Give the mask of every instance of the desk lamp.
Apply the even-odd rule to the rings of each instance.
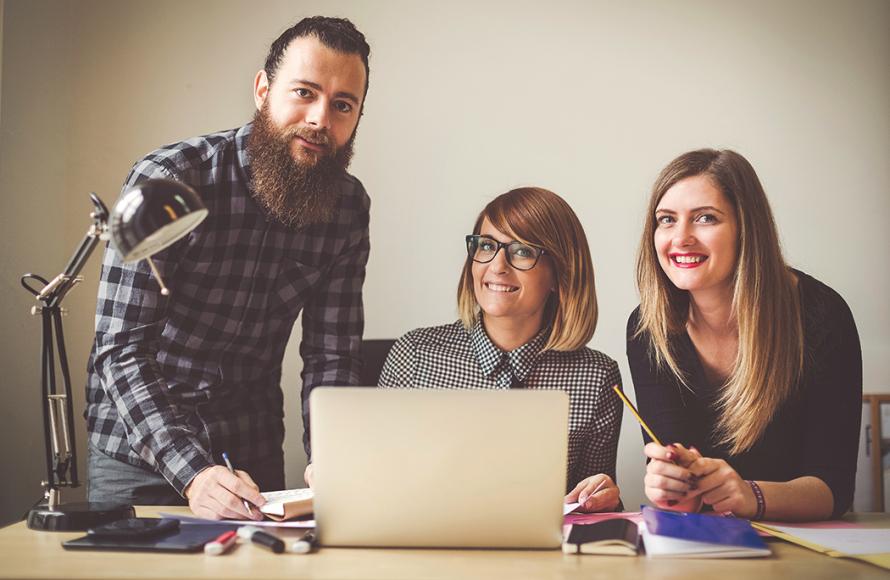
[[[207,215],[208,211],[194,190],[178,181],[152,178],[126,191],[118,201],[111,216],[103,202],[94,194],[89,194],[95,209],[89,214],[93,222],[62,273],[50,281],[38,275],[29,273],[22,276],[21,283],[41,304],[31,308],[32,315],[40,315],[42,319],[42,341],[41,372],[45,453],[47,477],[42,483],[45,497],[28,513],[27,526],[32,529],[57,531],[80,530],[135,515],[132,506],[112,503],[93,502],[61,503],[61,487],[79,488],[76,448],[72,429],[74,422],[70,377],[62,330],[62,300],[83,278],[79,273],[100,240],[112,240],[124,263],[147,259],[164,295],[170,294],[150,256],[172,244],[196,227]],[[62,380],[62,389],[57,389],[56,378],[55,348],[58,350],[58,364]]]

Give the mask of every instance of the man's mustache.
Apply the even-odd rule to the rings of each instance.
[[[289,128],[282,132],[282,136],[287,143],[298,137],[311,143],[322,146],[329,151],[333,151],[332,140],[329,133],[326,129],[314,129],[307,127],[300,127],[299,126]]]

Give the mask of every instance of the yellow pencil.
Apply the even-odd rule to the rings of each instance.
[[[621,390],[617,384],[612,387],[612,388],[630,410],[637,420],[653,441],[659,445],[664,446],[664,445],[644,421],[635,407]]]

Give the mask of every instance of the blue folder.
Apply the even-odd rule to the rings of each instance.
[[[766,544],[753,528],[748,520],[720,516],[659,510],[645,505],[642,509],[643,520],[648,534],[680,540],[740,549],[740,553],[748,550],[769,553]]]

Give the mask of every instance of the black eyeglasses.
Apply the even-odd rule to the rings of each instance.
[[[474,262],[485,263],[491,262],[501,248],[505,248],[505,254],[508,264],[517,270],[526,271],[534,268],[541,256],[545,253],[544,249],[517,241],[502,243],[490,237],[481,235],[466,235],[466,242],[468,255]]]

